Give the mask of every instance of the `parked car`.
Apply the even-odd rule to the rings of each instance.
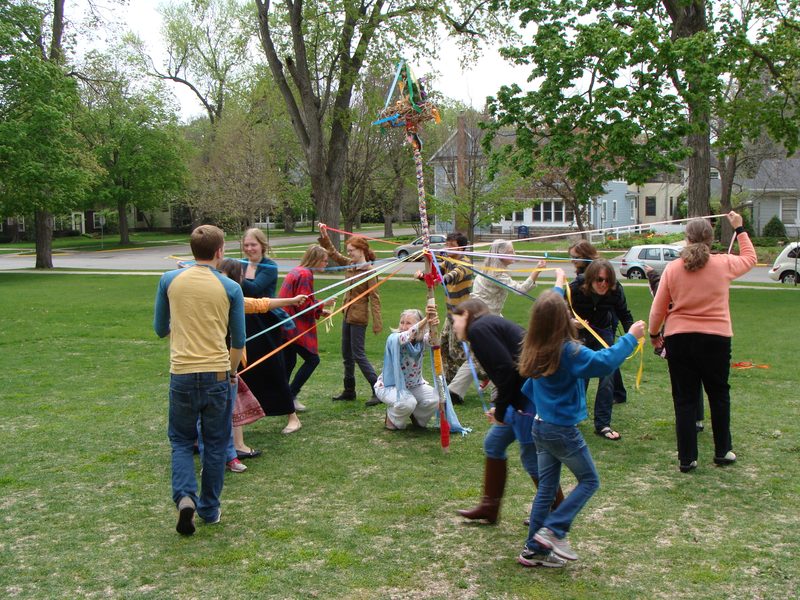
[[[646,277],[644,266],[649,265],[659,274],[663,272],[668,263],[678,258],[682,248],[675,245],[638,245],[630,248],[620,261],[619,270],[622,276],[632,279],[642,279]]]
[[[396,247],[393,254],[398,258],[402,259],[423,249],[423,238],[420,237],[407,244]],[[446,235],[435,234],[430,236],[430,248],[435,249],[440,249],[445,247]],[[420,255],[416,260],[423,260],[421,253]]]
[[[800,265],[800,243],[794,242],[787,245],[778,256],[768,274],[771,279],[794,285],[798,283],[798,268]]]

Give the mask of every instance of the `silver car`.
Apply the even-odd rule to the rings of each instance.
[[[407,244],[396,247],[393,254],[398,258],[402,259],[423,249],[423,238],[420,237]],[[430,236],[430,248],[435,249],[440,249],[445,247],[446,235],[435,234]],[[416,260],[423,260],[421,253]]]
[[[651,266],[657,274],[661,274],[668,264],[679,257],[682,247],[673,245],[639,245],[631,247],[620,261],[619,270],[622,276],[632,279],[641,279],[646,278],[645,265]]]
[[[798,280],[798,270],[800,267],[800,243],[794,242],[786,246],[778,256],[768,274],[771,279],[793,285],[797,284]]]

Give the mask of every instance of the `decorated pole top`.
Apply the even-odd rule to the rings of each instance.
[[[409,140],[414,146],[416,150],[421,150],[421,142],[418,136],[419,127],[423,122],[434,120],[438,125],[441,121],[440,113],[434,104],[429,100],[424,85],[424,80],[415,78],[410,67],[404,58],[398,62],[393,81],[386,99],[385,105],[378,118],[372,125],[380,125],[383,131],[387,127],[404,127]],[[397,99],[392,101],[396,91]]]

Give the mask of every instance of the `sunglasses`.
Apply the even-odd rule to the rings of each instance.
[[[609,279],[607,278],[598,277],[595,281],[599,283],[609,283]]]

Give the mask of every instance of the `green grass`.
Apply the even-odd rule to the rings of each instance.
[[[475,432],[452,440],[449,454],[440,451],[437,431],[391,433],[382,428],[383,411],[356,403],[332,403],[328,397],[340,390],[339,321],[333,333],[320,333],[322,364],[299,398],[309,407],[298,434],[280,436],[284,418],[265,418],[247,428],[246,441],[266,452],[243,474],[227,474],[220,526],[202,526],[188,540],[174,533],[175,511],[170,499],[170,451],[166,436],[168,348],[150,329],[156,277],[1,274],[0,283],[4,369],[0,422],[0,596],[11,598],[602,598],[791,598],[800,594],[800,501],[797,494],[800,465],[795,325],[799,295],[746,289],[731,291],[735,335],[733,360],[768,364],[770,368],[732,372],[732,428],[739,464],[723,469],[712,466],[711,433],[700,434],[700,468],[690,476],[678,473],[666,363],[647,352],[641,391],[633,391],[634,364],[624,367],[630,402],[614,409],[614,425],[624,434],[621,443],[606,443],[582,425],[600,473],[602,486],[575,522],[570,538],[582,560],[560,571],[523,569],[514,562],[527,534],[521,522],[534,492],[511,447],[509,478],[501,522],[495,527],[464,524],[454,510],[472,505],[480,495],[483,435],[487,426],[473,391],[458,414]],[[424,304],[424,287],[415,281],[389,282],[381,290],[387,326],[394,324],[402,308]],[[627,294],[635,317],[645,316],[651,299],[644,287],[630,287]],[[523,323],[530,305],[524,298],[510,296],[505,315]],[[378,364],[386,335],[368,336],[368,353]],[[358,396],[367,398],[367,384],[359,377]]]

